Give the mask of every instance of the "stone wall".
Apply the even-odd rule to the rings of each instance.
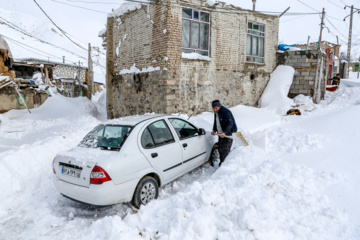
[[[69,78],[74,79],[75,74],[77,76],[78,76],[80,72],[80,82],[83,83],[85,82],[85,78],[86,70],[85,68],[81,68],[74,66],[66,65],[62,65],[58,64],[60,65],[56,65],[53,70],[53,74],[57,77],[62,78]]]
[[[196,9],[210,12],[210,61],[200,60],[193,60],[182,58],[181,46],[182,32],[182,8],[171,4],[151,4],[140,9],[115,18],[108,18],[107,29],[107,101],[108,117],[110,118],[148,112],[165,113],[169,114],[179,112],[190,113],[196,108],[199,112],[212,110],[210,104],[212,100],[219,99],[225,106],[230,107],[240,104],[255,106],[269,79],[270,74],[276,66],[276,53],[278,38],[278,17],[256,13],[225,5],[221,3],[216,7],[227,8],[230,13],[213,12],[214,8],[207,5],[205,1],[194,0],[190,3],[197,5]],[[265,64],[246,63],[246,46],[247,24],[248,20],[265,25]],[[125,74],[124,69],[130,70],[135,65],[137,69],[145,71],[151,67],[159,71],[138,74],[134,73]]]
[[[288,97],[292,98],[300,94],[313,97],[316,72],[317,62],[317,56],[318,58],[317,50],[304,50],[302,51],[289,51],[282,53],[277,53],[277,65],[286,65],[291,66],[295,69],[295,73]],[[321,59],[323,59],[323,70],[322,68],[318,77],[322,79],[321,84],[321,98],[323,98],[325,91],[326,80],[327,58],[326,54],[322,53],[320,57],[320,66],[321,64]]]

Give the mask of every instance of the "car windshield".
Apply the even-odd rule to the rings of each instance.
[[[100,148],[104,150],[119,150],[126,138],[129,134],[132,128],[131,126],[113,125],[99,125],[89,133],[83,138],[79,145],[80,147],[93,148]]]

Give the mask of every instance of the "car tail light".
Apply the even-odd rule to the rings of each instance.
[[[98,166],[95,166],[92,171],[91,173],[90,180],[90,184],[95,184],[99,185],[103,183],[111,180],[110,176],[108,174],[105,170]]]
[[[56,174],[54,163],[55,158],[54,158],[52,163],[53,167],[53,173]]]

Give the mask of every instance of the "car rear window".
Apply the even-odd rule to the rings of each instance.
[[[80,147],[95,148],[100,148],[106,150],[116,150],[120,149],[126,138],[129,134],[132,128],[131,126],[113,125],[99,125],[89,133],[83,138],[79,145]]]

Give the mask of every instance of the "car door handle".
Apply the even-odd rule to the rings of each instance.
[[[187,143],[182,144],[183,147],[186,148],[188,146]]]
[[[151,154],[152,158],[156,158],[158,155],[158,153],[153,153]]]

